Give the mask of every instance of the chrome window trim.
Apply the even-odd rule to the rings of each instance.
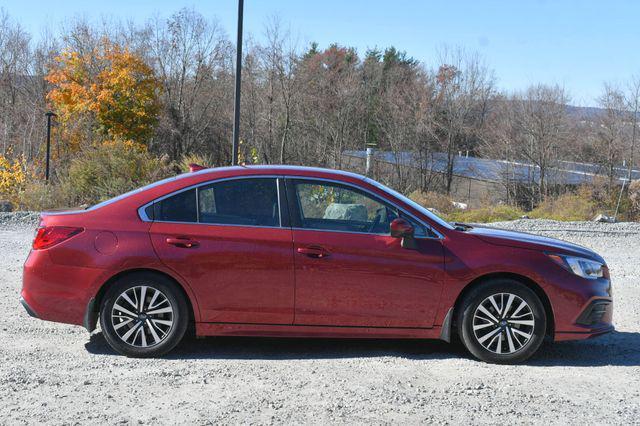
[[[196,215],[196,223],[200,223],[200,214],[199,195],[199,191],[200,193],[199,187],[196,187],[195,189]]]
[[[185,187],[155,199],[145,204],[138,208],[138,215],[143,222],[150,222],[216,226],[226,226],[260,228],[282,228],[282,202],[279,179],[308,180],[334,183],[350,187],[364,192],[372,196],[377,199],[383,198],[378,194],[363,187],[347,182],[339,180],[306,176],[290,175],[247,175],[230,177],[217,179],[196,184]],[[278,197],[278,204],[279,226],[266,226],[248,225],[204,223],[200,222],[197,216],[198,222],[185,222],[152,220],[147,216],[145,210],[148,206],[185,191],[215,183],[226,181],[244,179],[252,179],[254,178],[274,178],[276,181],[276,185]],[[425,236],[423,237],[417,236],[416,239],[436,239],[441,240],[445,237],[432,226],[417,218],[388,199],[384,198],[383,201],[392,206],[436,235],[435,237]],[[390,233],[381,234],[352,231],[347,231],[307,228],[290,227],[287,229],[342,233],[384,236],[390,236]],[[376,186],[380,190],[392,198],[393,194],[387,194],[385,190]],[[199,205],[197,204],[197,214],[199,217]],[[197,190],[196,191],[196,202],[198,201]]]
[[[143,222],[153,222],[148,216],[145,211],[148,206],[154,203],[152,202],[139,208],[138,207],[137,213],[138,211],[138,215]]]
[[[282,209],[281,204],[280,183],[280,177],[276,177],[277,196],[278,210],[279,223],[279,227],[282,228]]]
[[[212,180],[195,184],[175,191],[157,198],[139,207],[137,211],[140,218],[143,222],[150,222],[165,223],[199,225],[220,226],[228,226],[275,229],[282,228],[282,216],[280,192],[278,181],[283,176],[277,175],[249,175],[245,176],[236,176]],[[274,179],[277,191],[279,226],[248,225],[234,224],[208,223],[200,222],[199,213],[199,198],[198,193],[200,187],[212,184],[226,181],[246,179],[252,179],[256,178],[269,178]],[[197,221],[195,222],[151,220],[144,210],[155,203],[192,189],[196,189],[196,211]]]
[[[383,204],[386,203],[392,206],[404,214],[408,217],[432,232],[437,236],[435,237],[424,236],[424,237],[417,236],[416,239],[436,239],[441,240],[445,238],[441,233],[428,224],[402,209],[398,205],[374,192],[362,187],[348,182],[324,178],[301,176],[297,176],[287,175],[284,179],[322,181],[344,185],[361,191],[371,195],[378,200],[383,198]],[[309,228],[291,228],[291,229],[333,232],[360,234],[384,236],[390,236],[390,233],[383,233],[385,234],[362,232],[333,230]],[[391,198],[393,194],[386,194]],[[377,188],[382,191],[386,193],[382,188]]]

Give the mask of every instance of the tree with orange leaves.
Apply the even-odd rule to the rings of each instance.
[[[157,95],[159,84],[152,70],[142,59],[127,48],[103,39],[99,46],[86,53],[65,49],[56,59],[46,78],[53,86],[47,96],[57,112],[62,129],[61,139],[72,152],[80,149],[83,142],[97,134],[99,142],[107,138],[129,141],[142,145],[146,144],[152,136],[160,107]]]

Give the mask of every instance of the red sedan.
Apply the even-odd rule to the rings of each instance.
[[[197,335],[400,338],[452,339],[456,334],[473,355],[488,362],[511,363],[528,359],[539,347],[546,335],[555,340],[585,339],[613,330],[611,287],[606,261],[591,250],[558,240],[514,232],[448,223],[400,194],[368,178],[350,173],[323,169],[280,166],[251,166],[207,169],[164,180],[83,210],[44,213],[24,269],[21,301],[29,314],[40,319],[82,325],[91,332],[100,320],[102,332],[113,349],[128,356],[143,357],[164,355],[179,343],[191,322]]]

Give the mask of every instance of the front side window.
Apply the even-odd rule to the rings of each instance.
[[[276,178],[245,178],[218,182],[198,188],[199,219],[201,223],[258,226],[280,226],[280,220],[277,183]]]
[[[391,222],[400,216],[411,222],[414,227],[416,237],[434,237],[433,232],[416,220],[377,198],[362,191],[346,186],[329,182],[308,180],[293,180],[294,194],[299,213],[300,227],[310,229],[379,234],[389,234]]]
[[[358,190],[327,182],[303,181],[293,181],[302,228],[325,230],[382,234],[388,233],[391,221],[397,217],[396,210]]]

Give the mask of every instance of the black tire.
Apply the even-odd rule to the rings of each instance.
[[[128,357],[156,357],[164,355],[170,351],[182,340],[189,322],[188,306],[182,293],[173,281],[161,275],[148,272],[139,272],[126,275],[116,281],[107,291],[101,303],[100,316],[101,329],[108,344],[116,351]],[[146,309],[134,309],[130,303],[125,303],[121,296],[125,291],[131,301],[136,297],[134,302],[138,303],[139,299],[143,299],[148,303]],[[150,313],[169,309],[168,307],[172,310],[158,314]],[[119,306],[124,308],[130,313],[125,314],[120,311]],[[131,329],[137,327],[127,338],[123,339]],[[167,299],[160,304],[156,301]],[[155,300],[156,291],[160,293]],[[157,323],[162,321],[171,325]],[[114,307],[119,299],[118,307]]]
[[[547,320],[544,307],[539,297],[529,288],[516,280],[508,279],[495,279],[479,284],[466,294],[457,310],[456,321],[458,334],[463,344],[472,355],[485,362],[501,364],[511,364],[523,362],[536,352],[545,338]],[[514,315],[515,310],[520,306],[521,302],[527,302],[524,307]],[[512,304],[507,303],[513,294]],[[503,318],[500,311],[507,311]],[[494,301],[499,309],[493,306]],[[531,312],[526,315],[522,312]]]

